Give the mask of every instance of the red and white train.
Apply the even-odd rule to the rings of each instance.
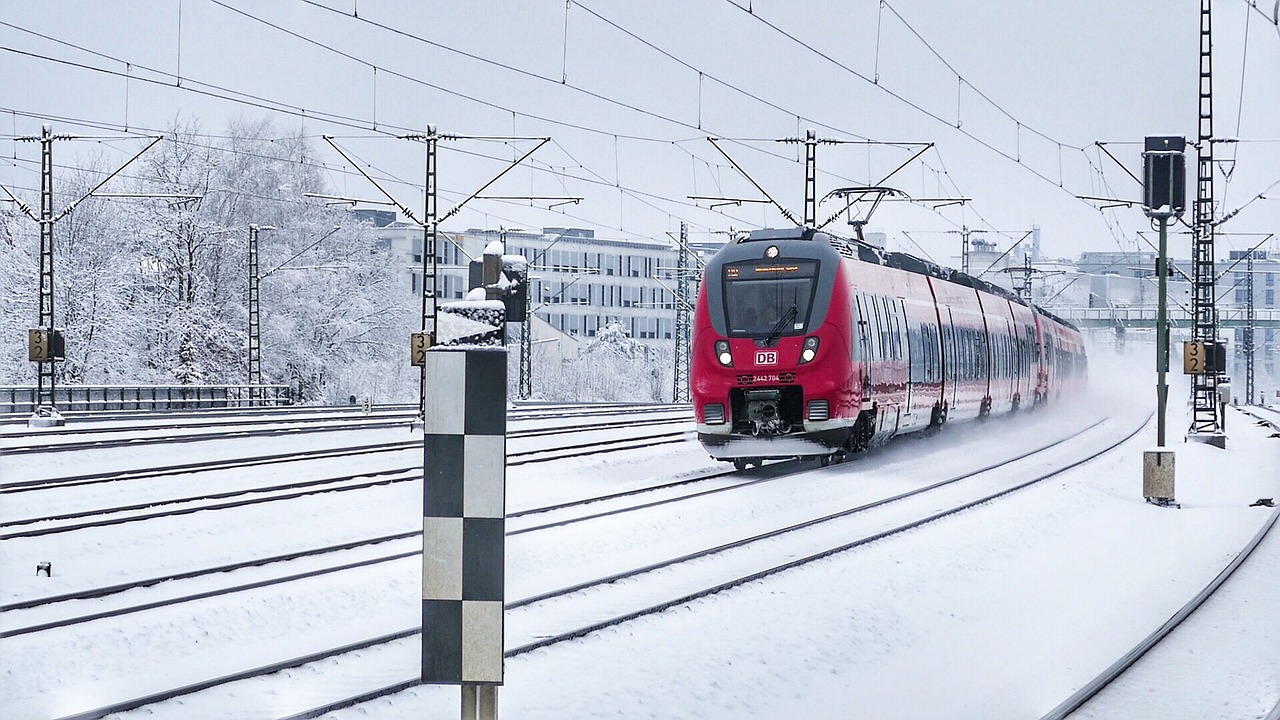
[[[725,246],[707,264],[695,314],[690,383],[699,439],[713,457],[732,462],[740,469],[770,458],[817,457],[824,465],[903,433],[936,431],[947,423],[1012,412],[1077,392],[1086,383],[1087,357],[1078,328],[996,286],[903,253],[889,252],[812,229],[758,230]]]

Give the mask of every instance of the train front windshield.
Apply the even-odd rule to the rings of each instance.
[[[813,261],[755,261],[725,266],[724,297],[729,335],[756,337],[795,335],[804,333],[809,319],[817,273],[817,263]]]

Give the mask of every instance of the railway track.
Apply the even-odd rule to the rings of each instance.
[[[1269,518],[1233,560],[1202,589],[1158,628],[1141,640],[1110,666],[1045,715],[1040,720],[1063,720],[1081,708],[1092,698],[1116,681],[1131,667],[1188,619],[1233,576],[1274,528],[1280,516],[1280,507],[1270,514]],[[1266,718],[1280,718],[1280,703]]]
[[[1258,548],[1271,537],[1280,516],[1280,508],[1272,512],[1229,563],[1184,604],[1175,611],[1158,627],[1127,650],[1114,662],[1042,717],[1042,720],[1058,720],[1072,716],[1082,711],[1085,717],[1104,716],[1115,712],[1107,712],[1107,700],[1098,697],[1109,689],[1124,682],[1127,675],[1137,663],[1164,646],[1160,645],[1182,627],[1212,598],[1216,596],[1249,562]],[[1280,430],[1275,421],[1280,415],[1258,406],[1234,408],[1241,414],[1249,417],[1258,425],[1273,431]],[[1280,720],[1280,701],[1266,715],[1266,720]],[[1101,706],[1094,708],[1095,699],[1101,700]],[[1188,718],[1194,714],[1194,710],[1187,710]],[[1210,614],[1209,622],[1214,622]]]
[[[205,511],[227,509],[269,502],[277,502],[319,493],[351,491],[421,479],[421,462],[377,471],[251,487],[220,492],[211,492],[73,512],[13,519],[0,524],[0,541],[27,538]],[[508,465],[512,466],[650,447],[660,444],[683,441],[693,435],[691,430],[631,435],[625,438],[574,444],[558,448],[508,452]],[[122,475],[109,474],[96,478],[73,476],[44,483],[4,486],[0,491],[9,493],[121,480]],[[163,477],[178,471],[195,472],[202,470],[247,467],[246,463],[220,463],[213,465],[194,464],[147,471],[141,474],[125,475],[123,479]],[[421,449],[420,440],[360,448],[355,454]],[[296,454],[254,460],[253,464],[297,461]],[[673,424],[668,419],[630,423],[626,427],[640,427]],[[545,436],[548,430],[510,433],[511,438]],[[558,429],[557,434],[599,430],[599,426],[582,426],[575,429]],[[317,453],[322,458],[350,455],[352,453]]]
[[[64,487],[122,480],[149,478],[206,470],[243,468],[291,462],[300,459],[319,459],[353,455],[398,451],[423,447],[420,439],[354,446],[345,448],[306,450],[246,457],[229,460],[220,460],[153,466],[146,469],[95,473],[79,473],[72,475],[31,480],[0,482],[0,495],[56,487]],[[510,431],[507,439],[523,439],[606,430],[679,424],[688,421],[687,417],[595,423]],[[519,454],[516,464],[545,461],[592,454],[590,450],[600,443],[581,443],[576,445],[534,450]],[[675,438],[681,433],[661,433],[632,439],[647,441],[660,441]],[[625,440],[605,441],[603,446],[627,445]]]
[[[544,628],[517,630],[526,618],[536,616],[536,612],[521,610],[525,608],[535,609],[550,600],[557,599],[558,608],[585,589],[594,588],[593,595],[624,584],[619,580],[657,575],[656,571],[679,566],[689,567],[696,559],[728,553],[749,546],[761,546],[771,539],[796,533],[815,526],[837,522],[842,518],[861,514],[884,505],[898,503],[909,497],[927,494],[965,479],[985,474],[1023,458],[1031,457],[1063,443],[1091,428],[1087,428],[1030,452],[896,496],[872,502],[740,540],[655,564],[529,596],[509,603],[508,609],[514,613],[509,622],[513,628],[508,637],[521,639],[506,654],[511,657],[564,641],[707,596],[879,540],[982,504],[1055,476],[1067,469],[1103,454],[1125,441],[1110,443],[1108,447],[1074,464],[960,504],[944,512],[934,513],[905,524],[865,535],[856,541],[848,542],[848,532],[837,532],[845,541],[766,568],[745,573],[692,591],[675,598],[652,602],[624,614],[597,619],[571,628],[563,628],[551,631]],[[416,684],[412,681],[404,681],[312,710],[316,714]],[[328,654],[313,654],[278,663],[255,671],[269,672],[353,650],[350,645]],[[417,631],[411,627],[356,645],[365,648],[408,639]],[[139,699],[132,707],[160,701],[178,694],[161,694]],[[530,510],[520,515],[531,516],[559,511],[557,506]],[[408,556],[392,552],[383,561],[408,560]],[[126,708],[117,704],[108,710],[113,712]],[[756,479],[733,487],[748,485],[761,481]],[[602,502],[607,498],[596,498],[587,502]],[[304,714],[297,717],[311,717],[315,714]],[[651,505],[643,502],[637,508]],[[76,717],[98,717],[91,714]],[[542,528],[532,527],[525,532]],[[203,682],[201,687],[212,687]]]
[[[375,405],[368,414],[356,406],[288,406],[264,408],[213,408],[196,411],[148,411],[67,413],[72,425],[52,428],[32,429],[25,427],[30,414],[0,415],[0,439],[17,438],[46,438],[73,435],[148,430],[208,427],[286,422],[301,422],[332,419],[366,419],[372,417],[392,417],[410,420],[416,416],[417,408],[412,405]],[[627,414],[646,414],[665,411],[690,412],[691,406],[684,404],[518,404],[508,410],[509,422],[577,417],[606,417]],[[129,423],[103,427],[92,427],[108,423]]]
[[[17,455],[126,447],[135,448],[152,444],[164,444],[251,437],[268,437],[299,433],[410,427],[417,411],[393,410],[366,414],[348,412],[339,417],[263,417],[261,413],[228,423],[225,418],[168,424],[151,421],[144,424],[108,427],[68,428],[0,433],[0,444],[15,439],[32,439],[38,442],[0,446],[0,451],[6,455]],[[641,417],[651,415],[688,416],[689,406],[653,405],[649,406],[608,406],[575,412],[573,408],[555,409],[516,409],[509,412],[508,423],[515,424],[569,418],[580,421],[585,418]],[[74,439],[87,434],[119,434],[118,438],[81,440]],[[135,435],[141,431],[152,432],[158,430],[181,431],[166,435]],[[627,420],[618,420],[613,426],[625,425]],[[252,429],[264,425],[281,426]]]
[[[164,435],[131,436],[117,438],[90,440],[70,440],[63,442],[48,442],[36,444],[7,446],[0,449],[5,456],[19,456],[42,455],[122,448],[136,449],[154,445],[167,445],[249,438],[268,438],[308,434],[387,429],[397,427],[408,427],[409,419],[365,419],[343,422],[292,424],[279,427],[252,429],[218,429],[226,426],[217,426],[204,432],[179,433]],[[280,425],[278,421],[272,424]]]

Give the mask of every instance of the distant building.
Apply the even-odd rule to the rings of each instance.
[[[530,302],[535,314],[554,328],[570,336],[593,337],[602,326],[613,322],[620,323],[632,338],[643,340],[672,340],[674,330],[676,249],[667,241],[629,240],[596,238],[593,230],[570,228],[545,228],[540,232],[506,232],[506,253],[522,255],[530,261]],[[482,245],[499,237],[497,230],[467,230],[464,236],[476,238]]]
[[[1107,251],[1105,252],[1084,252],[1076,264],[1077,270],[1082,273],[1093,275],[1117,275],[1125,277],[1147,277],[1155,274],[1156,252],[1129,252]]]
[[[535,316],[555,332],[571,338],[593,338],[601,327],[612,322],[620,323],[633,339],[661,341],[672,340],[674,331],[676,249],[667,241],[598,238],[590,229],[549,227],[537,231],[511,230],[505,232],[505,253],[524,256],[530,263],[530,304]],[[500,229],[469,229],[461,233],[440,233],[439,240],[438,290],[441,302],[462,298],[468,290],[468,262],[481,257],[487,244],[502,237]],[[409,294],[420,295],[423,237],[422,227],[396,221],[376,230],[380,246],[389,250],[402,270],[402,285]],[[544,338],[535,326],[535,342]]]
[[[350,212],[360,221],[371,224],[375,227],[384,227],[395,222],[396,218],[396,211],[369,209],[355,209]]]

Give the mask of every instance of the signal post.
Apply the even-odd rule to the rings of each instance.
[[[526,308],[527,264],[522,256],[504,256],[502,244],[494,241],[475,265],[468,300],[439,305],[440,320],[435,337],[415,333],[410,361],[423,367],[426,398],[424,419],[422,642],[421,677],[422,683],[460,685],[462,720],[497,720],[498,689],[503,683],[505,511],[505,446],[507,395],[507,350],[505,346],[505,323],[523,321]],[[484,328],[461,338],[450,333],[450,316],[465,318],[467,328]],[[476,288],[483,288],[483,298],[477,298]]]
[[[1144,452],[1143,473],[1143,494],[1146,501],[1161,505],[1174,505],[1174,452],[1166,449],[1166,416],[1168,389],[1166,378],[1169,367],[1169,344],[1167,314],[1167,282],[1168,278],[1167,225],[1171,218],[1180,217],[1185,208],[1185,138],[1172,136],[1150,136],[1145,139],[1143,156],[1144,184],[1143,207],[1147,216],[1158,223],[1159,237],[1157,264],[1158,286],[1158,302],[1156,323],[1157,417],[1157,450]]]

